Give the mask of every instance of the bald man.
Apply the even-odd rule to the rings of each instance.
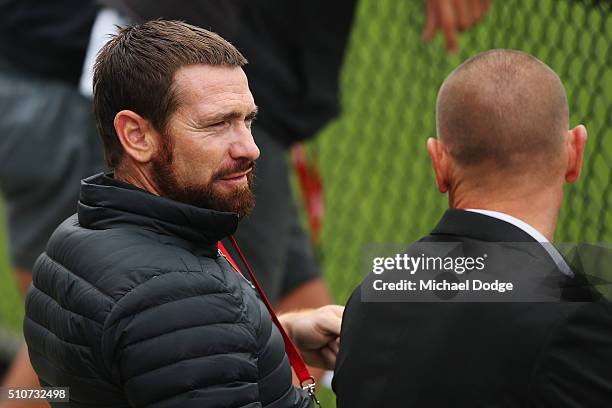
[[[472,57],[452,72],[442,85],[437,100],[437,137],[426,141],[439,191],[448,194],[449,208],[432,232],[402,254],[421,260],[436,254],[455,263],[444,275],[421,268],[410,275],[397,264],[385,272],[373,270],[352,295],[345,310],[340,348],[333,385],[340,407],[612,407],[612,308],[551,245],[566,183],[574,183],[580,175],[587,134],[582,124],[570,130],[567,98],[561,80],[549,67],[526,53],[508,50],[493,50]],[[443,288],[432,291],[406,288],[385,291],[381,282],[398,277],[425,281],[432,277],[450,284],[470,281],[472,287]],[[475,289],[476,279],[482,282],[513,282],[514,288],[503,291]],[[485,256],[470,269],[459,271],[459,259],[467,267],[465,259]]]

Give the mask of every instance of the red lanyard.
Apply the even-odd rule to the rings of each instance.
[[[284,343],[285,351],[303,389],[309,393],[317,405],[321,405],[314,395],[315,382],[298,350],[284,329],[265,294],[263,290],[232,235],[230,235],[229,239],[238,254],[250,277],[253,284],[258,292],[268,311],[273,322],[281,333]],[[221,242],[218,242],[218,248],[228,260],[233,267],[241,274],[240,270],[237,265]]]

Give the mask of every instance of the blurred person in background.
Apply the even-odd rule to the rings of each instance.
[[[24,297],[31,280],[31,270],[35,260],[44,249],[50,235],[60,222],[75,211],[75,200],[78,195],[80,179],[104,168],[99,139],[95,130],[90,101],[79,94],[78,85],[92,25],[98,9],[93,0],[65,0],[48,2],[32,0],[9,0],[0,2],[0,190],[4,201],[9,233],[9,252],[20,292]],[[27,351],[23,347],[9,373],[0,373],[0,382],[3,386],[36,388],[38,383],[29,364]],[[47,404],[27,404],[19,403],[19,407],[47,406]],[[13,405],[0,401],[0,407],[8,407]]]
[[[569,108],[563,84],[555,72],[528,53],[509,50],[491,50],[471,58],[454,70],[439,89],[436,110],[437,138],[426,141],[439,191],[448,194],[449,208],[432,232],[406,253],[418,258],[423,248],[442,248],[434,243],[455,243],[461,257],[489,255],[481,275],[504,282],[508,280],[528,289],[525,299],[499,298],[499,302],[469,301],[446,303],[444,299],[430,302],[369,302],[361,297],[368,288],[363,284],[355,290],[346,306],[341,333],[342,339],[333,385],[339,407],[405,406],[426,407],[458,406],[463,407],[519,406],[536,407],[600,407],[612,405],[612,304],[589,285],[582,270],[570,267],[552,244],[566,183],[574,183],[580,176],[587,136],[584,125],[569,129]]]

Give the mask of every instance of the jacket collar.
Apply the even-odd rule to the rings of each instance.
[[[537,242],[534,238],[524,231],[517,227],[507,222],[478,213],[459,209],[448,209],[432,232],[432,235],[450,235],[467,237],[482,241],[491,242]]]
[[[200,208],[155,195],[123,182],[116,180],[112,176],[101,173],[82,180],[77,212],[79,223],[84,227],[92,229],[108,229],[121,226],[134,226],[186,241],[194,246],[216,252],[217,241],[235,232],[239,221],[237,213],[223,212]]]
[[[498,219],[474,212],[457,209],[449,209],[444,214],[439,222],[430,235],[440,235],[465,237],[486,242],[514,243],[529,242],[537,242],[532,236],[514,225]],[[579,266],[568,262],[572,267],[573,277],[560,273],[555,276],[562,278],[562,288],[561,299],[569,301],[593,301],[602,297],[592,286],[589,280],[593,277],[586,276]],[[541,253],[535,256],[542,256],[553,261],[543,249]],[[551,262],[552,270],[558,270],[555,265]],[[539,247],[534,245],[534,249]]]

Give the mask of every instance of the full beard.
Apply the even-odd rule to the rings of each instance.
[[[230,168],[221,169],[214,173],[208,183],[203,185],[189,185],[182,181],[177,176],[172,165],[172,146],[165,145],[159,155],[152,162],[152,176],[162,196],[193,206],[225,212],[235,212],[241,220],[249,214],[254,205],[254,195],[252,191],[255,169],[255,162],[245,159],[238,161]],[[214,183],[225,176],[245,171],[251,169],[247,176],[247,185],[237,187],[228,192],[219,191],[215,187]]]

